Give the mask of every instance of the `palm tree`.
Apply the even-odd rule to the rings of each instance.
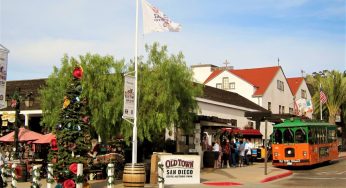
[[[334,71],[324,71],[319,74],[315,74],[314,76],[315,80],[313,82],[309,82],[314,86],[314,91],[319,91],[319,87],[321,83],[323,91],[326,95],[328,100],[327,101],[324,106],[329,116],[328,120],[330,124],[335,124],[335,120],[337,112],[339,111],[342,106],[346,101],[346,79],[345,74],[342,73],[338,71],[332,70]],[[320,105],[319,100],[319,92],[315,92],[314,97],[313,96],[316,106],[316,111]]]
[[[329,116],[329,123],[335,124],[335,120],[337,112],[338,112],[342,105],[346,100],[346,77],[341,73],[337,71],[331,71],[330,74],[325,77],[324,76],[321,80],[321,84],[328,99],[326,103],[326,107],[328,108]]]

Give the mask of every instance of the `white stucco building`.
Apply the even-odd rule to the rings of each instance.
[[[305,116],[311,119],[312,117],[313,111],[312,98],[307,86],[305,79],[302,77],[295,77],[291,78],[287,78],[287,80],[293,94],[294,99],[295,103],[294,110],[294,114],[298,115],[299,116]]]

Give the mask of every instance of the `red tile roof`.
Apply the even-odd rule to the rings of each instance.
[[[209,81],[213,79],[225,70],[220,69],[216,69],[216,70],[212,72],[209,76],[204,82],[204,84],[208,83]]]
[[[254,86],[258,88],[253,95],[257,96],[262,95],[263,95],[269,85],[272,81],[274,77],[281,68],[279,67],[281,66],[276,66],[272,67],[255,68],[251,69],[239,69],[235,70],[235,69],[228,70],[229,72],[234,74],[248,82]],[[207,83],[216,77],[225,70],[219,69],[218,69],[213,72],[209,76],[204,83],[205,84]]]
[[[281,68],[279,67],[281,66],[276,66],[272,67],[256,68],[250,69],[246,69],[230,70],[230,72],[238,76],[253,85],[258,88],[255,92],[254,94],[255,96],[262,95],[263,95],[269,85],[272,81],[274,77]]]
[[[293,78],[287,78],[287,81],[290,88],[294,96],[295,96],[297,91],[298,91],[298,89],[302,83],[302,82],[304,78],[302,77],[295,77]]]

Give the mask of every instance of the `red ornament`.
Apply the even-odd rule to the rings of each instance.
[[[76,184],[75,183],[72,179],[68,179],[63,182],[63,187],[66,188],[75,188]]]
[[[84,124],[88,124],[89,122],[89,116],[85,116],[81,118],[83,119],[82,120]]]
[[[69,167],[69,169],[72,173],[77,174],[77,163],[72,163]]]
[[[54,137],[51,141],[51,149],[55,151],[58,150],[57,141]]]
[[[15,108],[17,104],[17,100],[13,99],[11,101],[11,107],[14,108]]]
[[[83,68],[80,66],[76,67],[75,67],[73,71],[73,76],[78,79],[81,79],[83,75]]]

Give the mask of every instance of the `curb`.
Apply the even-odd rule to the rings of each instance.
[[[266,178],[260,181],[260,183],[265,183],[270,181],[277,180],[277,179],[286,177],[291,175],[294,173],[291,171],[287,171],[287,172],[277,175],[269,177]]]
[[[236,186],[243,185],[242,183],[232,182],[213,182],[209,181],[211,182],[206,182],[202,183],[203,185],[214,186]]]

